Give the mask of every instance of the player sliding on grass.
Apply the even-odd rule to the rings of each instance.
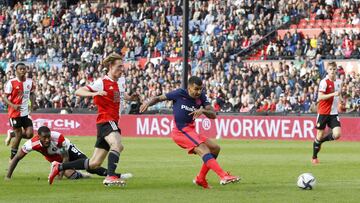
[[[57,132],[51,132],[49,128],[45,126],[43,126],[38,129],[38,134],[31,139],[25,142],[22,148],[17,153],[11,161],[6,178],[7,179],[11,179],[13,173],[19,161],[32,151],[36,151],[40,153],[50,162],[56,161],[59,162],[64,162],[87,158],[87,156],[80,151],[77,147],[61,134]],[[60,177],[63,175],[70,179],[77,179],[84,178],[88,177],[88,175],[80,173],[81,172],[71,169],[67,169]],[[108,172],[106,168],[100,167],[96,169],[88,169],[87,172],[101,176],[106,176]],[[115,174],[119,177],[126,179],[131,177],[131,174]]]
[[[319,161],[317,156],[321,148],[321,145],[323,142],[336,140],[340,138],[341,134],[341,126],[337,108],[338,108],[338,102],[342,99],[340,95],[341,93],[341,80],[336,79],[337,66],[335,62],[328,63],[327,71],[328,75],[324,79],[320,81],[319,88],[318,98],[319,102],[318,109],[318,113],[316,123],[317,134],[315,140],[313,144],[313,152],[312,163],[318,165]],[[327,135],[324,134],[324,130],[326,127],[326,125],[333,130]]]
[[[49,176],[49,184],[52,184],[55,177],[59,172],[69,169],[94,169],[99,168],[108,154],[108,174],[102,183],[105,185],[116,185],[123,186],[125,185],[125,181],[117,176],[115,172],[118,165],[121,152],[124,148],[121,142],[120,130],[118,124],[122,94],[125,100],[138,100],[138,95],[134,94],[131,96],[125,94],[125,89],[124,78],[121,78],[124,70],[122,56],[114,53],[104,59],[103,63],[109,70],[106,77],[97,80],[92,84],[78,89],[75,93],[76,95],[84,97],[94,97],[94,102],[97,106],[98,110],[97,125],[97,140],[95,144],[95,149],[93,155],[90,159],[85,158],[70,162],[61,164],[57,162],[53,162]]]
[[[189,86],[188,86],[187,90],[181,88],[168,93],[168,94],[155,97],[148,102],[143,104],[140,108],[140,112],[145,112],[148,107],[160,102],[167,100],[173,100],[173,112],[176,124],[172,131],[172,137],[175,143],[181,147],[188,150],[188,154],[198,154],[204,162],[200,171],[193,182],[198,185],[204,188],[211,188],[206,180],[206,176],[209,170],[213,170],[220,178],[220,184],[224,185],[233,182],[237,182],[241,179],[237,176],[233,176],[226,172],[221,168],[216,160],[220,151],[220,146],[205,136],[196,133],[195,129],[194,120],[203,114],[210,119],[215,119],[216,115],[213,109],[207,99],[203,89],[203,85],[200,78],[193,76],[188,81]]]

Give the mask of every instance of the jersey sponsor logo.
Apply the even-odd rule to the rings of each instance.
[[[189,107],[185,105],[181,105],[181,109],[185,109],[187,111],[191,111],[191,112],[196,110],[196,108],[194,106],[190,107]]]

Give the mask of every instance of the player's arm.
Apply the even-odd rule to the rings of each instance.
[[[207,118],[214,119],[216,118],[216,113],[211,105],[206,105],[204,109],[202,111],[204,112],[202,112]]]
[[[35,94],[36,93],[32,92],[30,94],[30,104],[31,102],[30,107],[30,111],[32,112],[35,108],[34,109],[35,105],[35,97],[36,99]]]
[[[18,105],[14,104],[8,99],[9,95],[11,95],[13,88],[12,89],[12,84],[11,82],[7,82],[4,87],[4,92],[3,99],[6,104],[14,109],[18,111],[19,110],[20,110],[21,105]]]
[[[62,163],[64,163],[69,162],[69,154],[68,150],[70,149],[65,149],[68,147],[64,146],[61,148],[60,149],[60,153],[62,157]],[[64,172],[66,171],[60,171],[59,176],[58,174],[58,179],[62,179],[63,175],[64,177]]]
[[[327,94],[323,93],[324,92],[319,92],[318,95],[318,99],[321,100],[327,100],[335,96],[339,96],[339,92],[337,91]]]
[[[344,103],[345,102],[343,97],[342,96],[342,84],[340,84],[340,87],[338,93],[339,97],[339,101],[342,103]]]
[[[340,94],[341,89],[340,87],[340,91],[335,91],[331,93],[327,94],[325,94],[325,92],[327,88],[327,82],[326,84],[325,80],[321,80],[323,81],[320,81],[318,93],[318,101],[323,100],[327,100],[335,96],[339,96]]]
[[[5,179],[11,179],[12,174],[16,167],[19,161],[26,156],[27,152],[26,154],[23,150],[19,150],[12,160],[11,159],[10,164],[7,175],[6,175]]]
[[[63,159],[63,162],[68,162],[69,160],[69,154],[68,149],[65,148],[67,147],[63,147],[60,149],[60,153]]]
[[[105,91],[93,91],[87,87],[81,87],[75,91],[75,95],[85,97],[92,97],[96,96],[100,95],[98,96],[103,96],[107,94]]]
[[[10,106],[14,109],[18,111],[19,109],[20,111],[21,105],[17,105],[12,103],[8,98],[8,96],[6,93],[3,97],[4,102],[9,106]]]
[[[30,101],[30,111],[31,113],[34,109],[35,111],[36,106],[37,106],[35,102],[36,100],[35,91],[35,87],[33,82],[32,85],[30,92],[30,99],[29,97]]]
[[[161,96],[157,96],[150,99],[150,101],[143,103],[140,108],[140,113],[142,113],[146,111],[147,109],[147,108],[160,102],[168,100],[166,96],[164,95],[159,95]]]
[[[216,114],[212,106],[210,105],[206,105],[204,108],[202,107],[190,113],[189,115],[193,115],[193,118],[194,120],[199,117],[203,114],[204,114],[207,118],[214,119],[216,118]]]

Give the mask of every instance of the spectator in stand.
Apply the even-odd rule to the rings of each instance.
[[[149,2],[130,6],[126,3],[88,4],[81,2],[68,8],[64,7],[56,1],[51,1],[49,6],[37,2],[28,7],[19,3],[16,8],[5,7],[0,13],[0,78],[1,83],[14,77],[14,62],[22,60],[29,64],[28,76],[36,82],[36,104],[42,108],[94,108],[92,99],[73,97],[74,90],[89,84],[103,75],[107,71],[101,63],[102,59],[113,52],[123,53],[126,62],[130,63],[127,75],[126,86],[139,92],[142,99],[166,93],[180,86],[182,66],[181,62],[170,62],[169,57],[182,57],[182,27],[181,9],[175,2],[165,1],[154,1],[150,7]],[[276,105],[281,104],[291,112],[294,105],[298,105],[299,101],[295,94],[300,95],[300,100],[305,112],[309,104],[313,106],[317,99],[317,90],[320,78],[324,77],[324,58],[359,58],[359,48],[356,42],[360,36],[357,32],[334,32],[323,29],[317,36],[304,36],[298,31],[288,33],[283,40],[279,35],[267,48],[263,54],[263,58],[280,59],[297,57],[293,64],[283,61],[278,65],[273,64],[259,65],[253,64],[238,56],[232,59],[232,55],[250,46],[285,21],[306,16],[308,9],[305,1],[259,1],[255,3],[230,1],[225,5],[220,1],[191,1],[190,26],[190,49],[191,73],[202,78],[208,96],[217,111],[231,104],[232,110],[236,112],[256,109],[265,99],[278,101]],[[348,19],[357,18],[352,14],[359,9],[359,5],[338,1],[328,2],[323,6],[327,12],[328,5],[334,9],[340,6],[344,8],[341,15]],[[359,84],[357,75],[351,76],[346,73],[343,78],[344,84],[353,82],[355,86]],[[148,56],[160,56],[159,60],[149,58],[145,64],[134,61]],[[167,108],[172,105],[169,101],[154,108]]]

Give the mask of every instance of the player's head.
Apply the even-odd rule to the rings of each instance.
[[[188,91],[189,95],[193,98],[199,98],[201,94],[203,88],[203,84],[201,79],[200,78],[196,76],[193,76],[189,78],[188,83]]]
[[[21,78],[25,77],[26,73],[26,65],[23,63],[17,63],[15,66],[16,75]]]
[[[49,128],[45,126],[41,126],[38,130],[38,134],[40,139],[41,145],[45,147],[49,147],[50,145],[50,140],[51,132]]]
[[[329,78],[334,79],[336,79],[337,66],[336,62],[329,62],[327,66],[326,70],[328,74]]]
[[[103,60],[103,64],[108,70],[108,75],[111,75],[109,76],[117,78],[121,77],[121,76],[123,72],[123,57],[120,55],[116,53],[112,53]]]

